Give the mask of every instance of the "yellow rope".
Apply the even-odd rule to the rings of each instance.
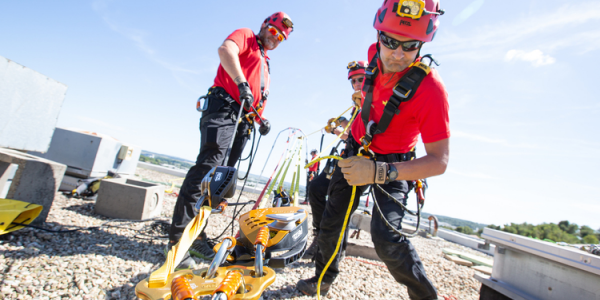
[[[338,253],[349,218],[353,206],[356,190],[356,186],[352,186],[352,193],[348,208],[346,213],[341,231],[334,252],[325,266],[319,278],[317,285],[317,299],[321,300],[320,299],[320,288],[323,277],[332,262]],[[343,158],[339,156],[324,156],[326,157],[317,158],[309,163],[304,167],[306,168],[315,163],[321,160],[326,159],[331,159],[342,160]]]

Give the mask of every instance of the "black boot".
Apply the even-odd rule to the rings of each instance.
[[[309,279],[299,281],[296,286],[297,289],[304,294],[310,296],[315,296],[317,293],[317,287],[318,279],[320,278],[316,277],[316,276]],[[326,296],[330,288],[332,283],[328,282],[325,282],[324,279],[321,283],[320,294],[322,296]]]

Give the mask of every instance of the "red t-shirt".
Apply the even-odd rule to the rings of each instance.
[[[424,78],[411,100],[401,103],[399,115],[395,115],[384,133],[374,135],[370,149],[374,152],[380,154],[405,153],[410,151],[417,144],[419,133],[424,143],[430,143],[442,140],[450,137],[449,118],[448,112],[449,110],[448,95],[438,72],[432,68],[430,73]],[[375,80],[374,85],[372,103],[369,119],[379,123],[385,104],[389,99],[397,82],[409,69],[400,72],[384,74],[380,71]],[[365,135],[365,126],[360,112],[351,126],[351,134],[357,142]],[[375,43],[369,49],[369,62],[376,53]],[[378,59],[378,66],[381,71],[381,61]],[[364,105],[365,91],[362,100]]]
[[[309,167],[309,171],[311,172],[314,172],[318,171],[319,167],[319,162],[318,162],[314,164]],[[312,155],[311,161],[315,159],[318,156],[316,155]]]
[[[239,58],[242,71],[248,82],[254,98],[253,106],[256,107],[262,98],[260,85],[261,81],[261,52],[256,37],[252,30],[247,28],[243,28],[235,31],[227,37],[227,40],[232,40],[239,48]],[[219,65],[216,78],[215,77],[214,86],[218,86],[224,88],[227,93],[240,105],[239,94],[239,90],[237,85],[221,65]],[[266,61],[268,58],[265,48],[265,57],[262,66],[264,70],[263,74],[264,78],[265,90],[269,90],[270,79],[268,67]],[[266,99],[263,103],[263,109],[267,102]],[[262,110],[258,112],[262,115]]]

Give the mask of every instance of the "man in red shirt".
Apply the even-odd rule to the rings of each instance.
[[[313,180],[315,175],[317,175],[319,168],[320,163],[316,163],[309,167],[308,172],[309,173],[308,176],[309,182]],[[310,151],[311,156],[311,160],[315,159],[317,155],[317,151],[318,150],[314,149]]]
[[[408,192],[412,189],[412,180],[444,174],[449,158],[449,126],[447,93],[437,71],[420,62],[420,50],[423,43],[432,41],[439,24],[438,16],[444,13],[439,6],[439,0],[408,0],[401,2],[386,0],[375,16],[374,27],[377,31],[378,42],[372,46],[369,52],[369,65],[363,88],[362,110],[353,123],[344,158],[334,172],[328,190],[329,197],[322,219],[318,239],[319,253],[315,256],[316,272],[315,277],[297,282],[297,288],[306,295],[316,295],[318,279],[335,250],[352,192],[352,186],[356,186],[353,210],[358,206],[360,196],[371,184],[376,204],[371,225],[371,235],[378,255],[398,282],[406,285],[411,299],[438,299],[437,291],[427,277],[423,265],[410,241],[399,232],[405,211],[395,201],[406,202]],[[321,294],[326,294],[339,272],[339,258],[335,257],[322,279]],[[416,159],[412,151],[420,133],[427,155]],[[359,152],[368,154],[368,157],[358,157]]]
[[[179,241],[186,226],[195,216],[193,208],[201,195],[201,181],[212,168],[219,165],[235,166],[250,135],[249,130],[254,127],[247,118],[243,118],[235,131],[238,113],[242,108],[246,114],[256,110],[261,117],[266,105],[270,80],[267,50],[274,50],[280,43],[288,38],[293,29],[293,24],[289,16],[282,12],[276,12],[264,21],[258,34],[253,33],[251,29],[245,28],[236,30],[223,42],[218,51],[221,62],[213,85],[209,90],[207,97],[208,104],[202,114],[200,121],[201,143],[196,165],[189,170],[183,183],[175,205],[166,252]],[[211,259],[215,254],[206,241],[206,235],[203,231],[190,248],[189,253],[200,258]],[[261,135],[267,135],[271,126],[265,118],[254,118],[260,124],[259,131]],[[194,267],[194,260],[187,254],[178,268]],[[232,148],[228,149],[233,138],[234,140]],[[243,99],[244,107],[240,108]]]

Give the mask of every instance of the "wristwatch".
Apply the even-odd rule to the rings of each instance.
[[[386,184],[396,180],[396,179],[398,176],[398,172],[396,168],[392,163],[388,163],[387,166],[388,166],[388,170],[386,178]]]

